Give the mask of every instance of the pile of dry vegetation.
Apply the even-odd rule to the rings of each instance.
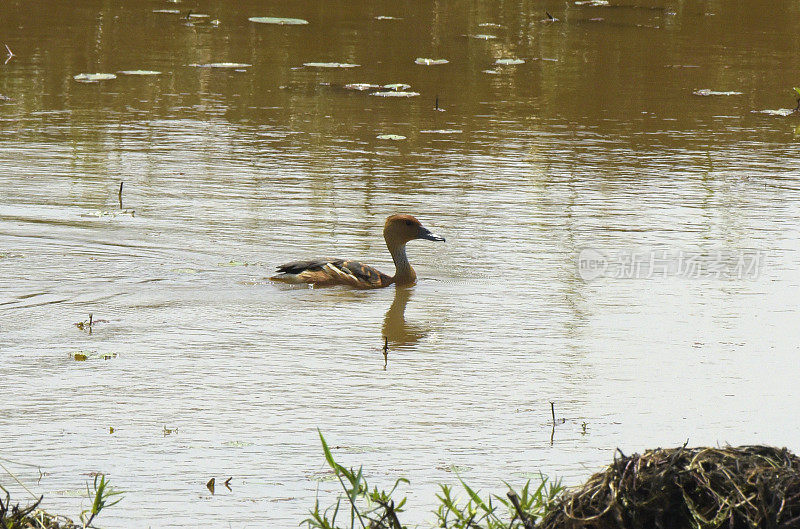
[[[627,457],[620,452],[611,465],[591,477],[583,486],[563,494],[536,528],[545,529],[800,529],[800,458],[785,449],[763,446],[743,446],[722,448],[692,448],[658,449]]]

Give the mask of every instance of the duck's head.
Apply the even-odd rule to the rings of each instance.
[[[419,220],[410,215],[404,214],[399,214],[388,217],[385,223],[384,230],[384,236],[388,242],[390,241],[403,244],[416,239],[422,239],[434,241],[445,241],[445,238],[437,235],[433,233],[422,225]]]

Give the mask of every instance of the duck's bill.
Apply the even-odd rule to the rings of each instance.
[[[438,235],[425,228],[421,228],[420,233],[420,238],[433,241],[439,241],[444,242],[445,238]]]

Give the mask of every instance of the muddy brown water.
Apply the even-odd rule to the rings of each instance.
[[[406,475],[413,482],[407,521],[426,522],[437,482],[456,483],[456,473],[481,490],[503,492],[502,479],[517,485],[541,472],[576,483],[611,458],[616,446],[627,453],[657,446],[764,443],[800,450],[798,406],[800,264],[798,118],[761,113],[795,107],[792,87],[799,84],[800,5],[794,2],[649,2],[602,6],[569,2],[135,2],[3,0],[0,6],[0,41],[15,54],[0,66],[0,410],[0,461],[54,510],[74,515],[88,505],[83,488],[91,472],[107,473],[126,498],[101,517],[105,527],[296,526],[318,494],[325,505],[332,490],[316,434],[320,427],[344,464],[362,464],[375,485]],[[413,242],[408,249],[421,281],[409,290],[298,289],[275,286],[266,279],[278,263],[316,255],[358,258],[392,272],[380,232],[384,217],[395,212],[413,213],[448,242]],[[419,96],[385,98],[343,88],[349,83],[406,84]],[[162,74],[80,84],[74,75],[153,69]],[[282,26],[251,23],[254,16],[296,17],[308,25]],[[232,476],[231,492],[218,485],[212,498],[204,483]],[[304,67],[309,62],[354,63],[359,67],[333,69]],[[222,62],[250,64],[240,70],[191,66]],[[0,481],[22,500],[26,493],[5,474]],[[560,419],[551,444],[550,401]],[[447,65],[418,65],[416,58],[448,59]],[[92,335],[74,326],[92,314]],[[496,66],[497,59],[523,59],[525,64]]]

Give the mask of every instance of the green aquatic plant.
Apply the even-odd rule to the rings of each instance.
[[[519,492],[506,483],[508,490],[505,497],[494,495],[482,496],[459,477],[459,481],[467,497],[465,501],[456,496],[452,487],[441,484],[441,494],[436,494],[440,504],[434,512],[437,518],[437,526],[447,529],[532,529],[537,519],[546,515],[564,489],[560,481],[552,482],[540,474],[540,484],[532,490],[530,479]],[[407,501],[405,496],[397,500],[394,496],[400,484],[409,484],[408,480],[402,477],[396,480],[392,488],[388,491],[369,486],[363,472],[363,467],[348,469],[337,463],[322,433],[318,431],[327,464],[342,487],[344,494],[340,495],[334,504],[322,510],[318,496],[309,517],[302,521],[311,529],[405,529],[399,518]]]
[[[93,501],[91,508],[86,510],[81,513],[80,517],[85,527],[89,527],[94,518],[105,508],[113,506],[120,502],[124,498],[120,497],[113,501],[109,501],[116,496],[120,496],[124,492],[112,489],[109,485],[109,481],[104,474],[95,475],[93,486],[93,490],[90,490],[87,483],[87,492],[89,499]]]

